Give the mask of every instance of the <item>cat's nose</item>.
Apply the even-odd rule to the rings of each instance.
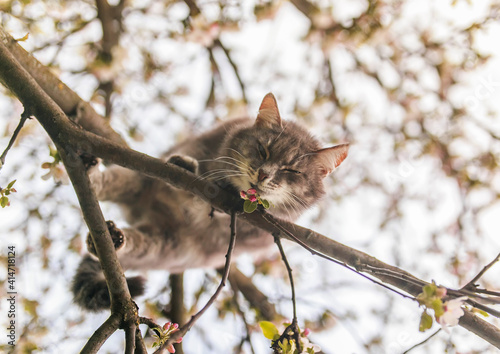
[[[259,182],[261,182],[268,178],[270,176],[261,170],[259,170],[258,178]]]

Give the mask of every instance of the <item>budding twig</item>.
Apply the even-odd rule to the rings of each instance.
[[[19,123],[14,132],[8,144],[8,145],[0,157],[0,171],[3,166],[8,152],[11,148],[13,145],[23,126],[25,122],[28,118],[30,118],[31,114],[25,109],[23,113],[21,114],[21,118]]]

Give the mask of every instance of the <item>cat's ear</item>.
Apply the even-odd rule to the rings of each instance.
[[[272,93],[268,93],[264,98],[260,106],[258,115],[256,120],[255,125],[261,127],[266,127],[270,128],[274,126],[282,127],[281,119],[278,108],[276,99]]]
[[[315,151],[316,159],[316,163],[320,170],[321,174],[325,177],[332,172],[335,168],[339,166],[347,156],[348,152],[349,144],[341,144],[329,148],[325,148],[320,150]]]

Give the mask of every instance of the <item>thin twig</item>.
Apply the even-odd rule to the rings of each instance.
[[[288,273],[291,289],[291,293],[293,309],[293,317],[292,322],[285,330],[278,340],[278,341],[273,342],[273,348],[277,348],[277,347],[284,337],[289,337],[288,333],[291,329],[292,333],[291,337],[292,336],[295,340],[296,345],[300,353],[302,351],[301,344],[299,337],[299,332],[297,316],[296,309],[296,303],[295,290],[292,273],[292,270],[289,264],[281,243],[280,239],[278,235],[273,235],[275,243],[277,244],[279,251]]]
[[[279,236],[275,235],[272,236],[274,236],[274,240],[278,247],[281,256],[287,270],[290,282],[293,308],[293,322],[297,322],[296,303],[295,290],[292,273],[292,270],[289,264],[281,243]]]
[[[0,157],[0,171],[4,164],[5,164],[5,160],[8,152],[10,150],[14,143],[24,124],[27,119],[30,118],[31,115],[27,109],[26,107],[25,109],[21,115],[21,117],[20,121],[13,134],[8,144],[8,145]]]
[[[410,348],[408,349],[404,352],[401,354],[406,354],[410,352],[412,350],[424,344],[436,335],[441,331],[441,328],[424,340],[414,345]]]
[[[477,281],[483,276],[485,272],[489,270],[494,264],[500,260],[500,253],[487,265],[470,281],[461,289],[473,290],[478,286],[474,283]]]
[[[474,292],[477,293],[489,295],[500,297],[500,292],[488,290],[486,289],[478,289],[480,288],[476,289],[475,288]]]
[[[393,277],[398,279],[405,280],[417,286],[421,287],[426,286],[427,282],[411,277],[405,274],[401,273],[388,269],[380,268],[368,265],[361,266],[361,267],[363,271],[368,271],[373,274],[379,275],[383,275]]]
[[[192,327],[195,323],[208,309],[215,301],[224,287],[226,283],[229,274],[233,250],[235,245],[236,235],[236,214],[233,210],[231,213],[231,220],[230,225],[231,233],[230,240],[227,253],[226,254],[226,260],[222,277],[221,281],[218,287],[215,292],[203,308],[199,312],[192,316],[190,320],[177,331],[173,333],[169,339],[156,351],[153,353],[157,354],[162,353],[167,347],[175,342],[181,337],[185,335]]]
[[[389,290],[403,297],[409,299],[414,300],[416,299],[412,296],[407,295],[380,282],[360,272],[346,264],[326,255],[319,252],[313,249],[309,246],[296,237],[289,231],[283,227],[283,226],[267,217],[265,213],[261,214],[263,218],[284,233],[294,241],[307,250],[313,254],[337,264],[350,270],[367,279],[372,282]]]
[[[160,328],[162,327],[153,321],[153,320],[146,317],[139,316],[139,323],[144,324],[145,324],[151,329],[156,328]]]
[[[226,48],[218,38],[214,42],[215,45],[222,49],[226,57],[234,72],[240,86],[240,87],[242,94],[243,101],[246,105],[248,102],[246,95],[246,90],[245,85],[239,73],[238,68],[236,64],[231,57],[229,49]]]

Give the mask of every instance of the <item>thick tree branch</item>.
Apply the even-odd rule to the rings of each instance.
[[[0,26],[0,40],[7,48],[20,65],[25,69],[44,91],[62,110],[68,116],[76,123],[80,125],[87,130],[123,145],[126,145],[125,141],[109,125],[100,115],[98,115],[89,103],[84,101],[61,81],[46,67],[25,50]]]
[[[36,82],[20,65],[2,42],[0,46],[0,57],[3,64],[0,70],[1,81],[18,97],[25,107],[25,110],[32,112],[48,133],[58,149],[76,193],[86,222],[92,237],[110,293],[112,314],[119,314],[121,318],[120,328],[134,328],[132,336],[135,339],[135,325],[138,321],[137,309],[131,298],[125,277],[117,256],[96,196],[92,187],[84,166],[79,156],[78,146],[68,133],[77,127],[67,119],[61,108],[40,88]],[[107,326],[101,333],[108,334],[112,327]],[[126,336],[130,339],[130,330]],[[129,348],[131,342],[127,341]],[[102,344],[100,340],[96,341]]]

